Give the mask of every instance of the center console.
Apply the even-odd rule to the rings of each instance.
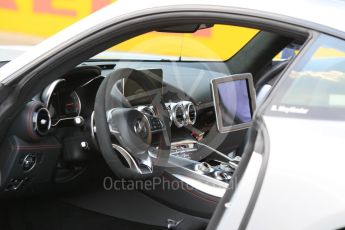
[[[232,177],[241,159],[239,156],[233,156],[227,153],[225,154],[210,146],[200,141],[194,140],[185,140],[178,142],[172,143],[170,160],[178,169],[170,169],[174,176],[200,190],[211,195],[221,197],[228,187]],[[211,86],[216,118],[217,129],[220,134],[228,133],[240,130],[249,129],[252,125],[252,120],[255,109],[255,92],[251,74],[239,74],[213,79],[211,82]],[[207,157],[200,160],[195,160],[192,156],[199,153],[200,148],[207,148],[211,154]]]

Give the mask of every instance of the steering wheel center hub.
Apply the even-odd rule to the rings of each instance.
[[[143,139],[147,138],[149,129],[148,124],[146,120],[146,118],[139,118],[134,121],[134,127],[133,127],[136,134]]]

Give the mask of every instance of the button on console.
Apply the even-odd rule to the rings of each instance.
[[[28,154],[24,157],[24,158],[22,162],[22,167],[25,172],[31,171],[35,166],[37,161],[37,158],[35,154],[30,154],[32,153]]]

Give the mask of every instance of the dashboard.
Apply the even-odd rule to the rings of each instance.
[[[76,119],[91,120],[90,116],[93,111],[93,105],[98,88],[105,77],[99,76],[91,79],[85,83],[71,87],[70,79],[67,75],[67,78],[62,78],[53,82],[44,89],[41,95],[41,100],[44,106],[48,110],[50,117],[51,129],[68,126]],[[163,95],[164,101],[168,101],[165,106],[169,114],[170,125],[179,128],[193,126],[197,120],[197,108],[191,98],[185,97],[179,100],[173,99]],[[149,116],[157,117],[157,113],[153,107],[143,94],[142,90],[139,86],[128,82],[123,87],[123,93],[133,106],[135,108],[139,111]],[[163,84],[162,82],[156,87],[163,88]],[[176,94],[180,93],[178,89],[174,89]],[[172,91],[170,85],[170,94]]]
[[[77,67],[45,87],[40,94],[27,103],[12,125],[8,137],[0,148],[2,154],[3,162],[18,162],[14,165],[0,165],[2,176],[4,191],[24,191],[27,185],[39,183],[51,183],[52,177],[54,182],[63,183],[73,180],[86,170],[89,159],[100,156],[94,134],[93,115],[96,94],[106,75],[114,70],[99,68],[106,66],[102,62],[99,66],[88,63]],[[159,63],[162,65],[157,67],[157,63],[151,63],[153,68],[162,76],[157,88],[162,88],[161,92],[163,97],[164,103],[169,115],[169,124],[171,128],[171,155],[182,158],[199,162],[214,154],[214,149],[203,148],[207,146],[217,145],[217,149],[223,152],[229,153],[238,146],[244,135],[240,134],[236,138],[221,135],[214,129],[216,120],[211,96],[210,84],[208,80],[196,90],[189,90],[187,86],[182,86],[172,80],[171,72],[167,72],[165,67],[171,65],[167,63]],[[138,87],[123,83],[121,87],[125,96],[127,96],[133,107],[149,117],[155,117],[157,113],[149,101],[139,100],[131,96],[142,93]],[[211,72],[209,78],[217,77],[220,73]],[[205,170],[205,164],[201,164],[197,171]],[[47,175],[40,178],[36,175]],[[186,71],[189,75],[192,70]],[[181,68],[185,70],[185,65]]]

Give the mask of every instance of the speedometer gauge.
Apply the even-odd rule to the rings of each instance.
[[[80,115],[81,110],[81,106],[80,99],[77,93],[74,91],[71,93],[65,93],[65,92],[61,90],[57,90],[52,94],[51,99],[48,108],[51,114],[52,126],[56,126],[60,121],[74,118],[75,117]]]

